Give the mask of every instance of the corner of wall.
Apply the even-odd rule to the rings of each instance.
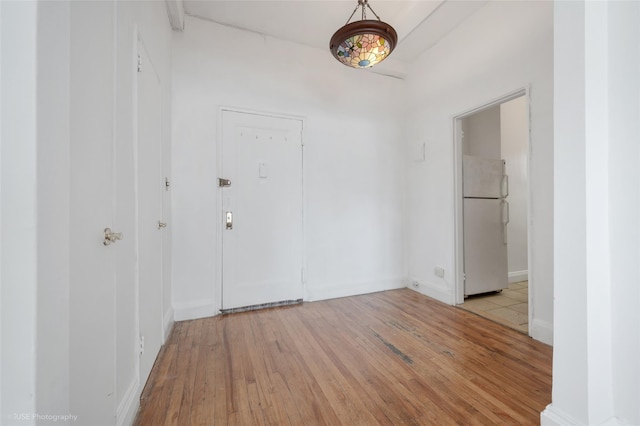
[[[178,31],[183,31],[184,29],[185,12],[184,9],[183,0],[166,0],[167,11],[168,13],[169,21],[173,30]]]
[[[531,324],[530,330],[530,334],[532,338],[541,342],[553,346],[553,325],[549,322],[534,318]]]
[[[215,299],[206,299],[192,302],[174,304],[173,309],[174,314],[172,319],[175,321],[180,321],[196,319],[214,316],[216,316],[218,313],[215,307]]]
[[[163,334],[163,345],[168,338],[170,334],[174,324],[175,320],[175,313],[173,307],[170,306],[167,310],[164,315]]]
[[[541,414],[540,417],[540,422],[541,426],[565,426],[578,425],[584,422],[579,421],[566,413],[555,408],[553,404],[549,404]]]
[[[419,293],[437,300],[441,302],[452,306],[455,305],[452,289],[448,287],[441,286],[421,280],[409,279],[407,287],[408,288]],[[410,283],[415,281],[418,281],[420,284],[418,288],[412,287]]]

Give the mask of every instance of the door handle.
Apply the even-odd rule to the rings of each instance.
[[[509,179],[508,175],[504,174],[502,177],[501,186],[501,196],[502,198],[506,198],[509,194]]]
[[[105,228],[104,231],[104,237],[103,244],[106,246],[119,240],[122,240],[123,236],[122,233],[118,233],[112,232],[113,231],[109,228]]]
[[[226,213],[226,229],[229,230],[233,229],[233,213],[229,211],[227,212]]]
[[[501,217],[503,225],[504,224],[508,224],[510,220],[509,213],[509,203],[505,200],[503,199],[501,203],[502,205],[502,212]]]
[[[502,212],[501,217],[502,215],[503,235],[503,243],[506,245],[508,242],[507,230],[507,226],[510,220],[509,215],[509,203],[505,200],[503,198],[502,203]]]

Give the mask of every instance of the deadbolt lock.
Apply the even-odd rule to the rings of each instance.
[[[229,230],[233,229],[233,213],[229,211],[227,212],[226,213],[226,229]]]

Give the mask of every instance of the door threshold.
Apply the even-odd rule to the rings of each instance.
[[[289,300],[252,305],[241,307],[226,309],[220,309],[220,314],[228,314],[244,312],[262,309],[293,305],[299,304],[303,304],[303,299],[298,299],[294,300]]]

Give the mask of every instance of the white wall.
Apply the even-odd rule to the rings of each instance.
[[[35,3],[3,1],[0,5],[1,11],[1,89],[2,95],[1,118],[1,193],[0,228],[2,232],[1,245],[1,306],[0,331],[2,339],[0,361],[2,375],[1,398],[2,423],[34,424],[33,418],[22,421],[17,415],[30,415],[36,410],[36,357],[37,255],[36,147],[37,143],[36,100],[37,65],[36,58],[37,26],[37,7]]]
[[[134,229],[135,225],[133,171],[135,76],[137,33],[142,35],[163,81],[164,117],[171,115],[170,28],[164,2],[2,2],[2,127],[1,172],[2,220],[2,418],[13,414],[78,415],[77,421],[21,419],[7,424],[131,424],[143,384],[138,376],[138,340],[136,324]],[[112,249],[101,245],[101,230],[108,225],[125,228],[126,239]],[[170,141],[170,120],[164,120],[163,141],[166,150]],[[119,252],[117,280],[113,261]],[[115,165],[117,173],[99,174]],[[170,297],[165,298],[165,307],[170,313]],[[165,291],[170,293],[170,280]]]
[[[636,2],[558,2],[555,6],[555,167],[555,246],[554,333],[557,338],[554,346],[552,402],[540,417],[542,425],[599,424],[640,424],[640,315],[638,311],[640,271],[640,180],[637,169],[640,158],[640,84],[637,77],[640,72],[640,31],[637,25],[640,18],[640,5]]]
[[[485,110],[464,118],[462,123],[464,132],[464,136],[462,140],[462,151],[464,155],[471,155],[486,158],[497,159],[501,159],[501,110],[499,105]]]
[[[3,349],[2,328],[2,244],[0,244],[0,357]],[[3,197],[2,192],[2,146],[2,131],[0,130],[0,235],[2,234],[2,201]],[[0,65],[0,129],[2,128],[3,115],[2,114],[2,88],[3,84],[2,75],[2,66]],[[2,391],[3,385],[2,372],[3,364],[0,360],[0,418],[2,418],[3,410],[2,405]],[[3,7],[0,4],[0,64],[3,63],[1,52],[3,51],[2,46],[2,32],[1,28]]]
[[[507,198],[509,205],[508,243],[508,260],[509,282],[522,281],[528,279],[527,214],[528,203],[527,199],[529,192],[527,167],[528,137],[529,132],[526,102],[526,97],[520,97],[500,105],[501,147],[501,157],[506,161],[506,172],[509,177],[509,194]]]
[[[609,185],[610,265],[611,269],[612,335],[613,393],[615,416],[629,424],[640,424],[640,346],[640,312],[638,308],[640,300],[640,214],[640,174],[638,170],[640,162],[640,68],[640,3],[632,2],[628,4],[613,3],[608,12],[609,44],[609,81]]]
[[[70,106],[69,102],[70,78],[70,5],[65,2],[39,2],[38,9],[37,64],[38,68],[37,101],[37,111],[38,147],[37,151],[38,179],[38,262],[37,365],[36,412],[54,414],[69,413],[69,353],[70,331],[69,324],[70,296],[70,201],[69,197],[70,161]]]
[[[522,88],[530,87],[531,107],[531,231],[532,262],[530,269],[532,323],[530,332],[534,338],[550,343],[552,339],[553,303],[553,215],[553,174],[551,170],[553,159],[552,109],[553,104],[553,9],[551,2],[490,2],[418,59],[410,68],[406,91],[408,152],[414,152],[413,144],[426,142],[426,162],[407,161],[408,179],[408,227],[409,277],[424,283],[420,290],[447,303],[454,304],[455,268],[454,160],[453,117],[472,110]],[[445,270],[444,278],[436,277],[433,272],[434,266],[442,266]]]
[[[71,291],[70,410],[83,417],[80,421],[91,423],[130,422],[135,414],[146,377],[139,377],[139,332],[137,328],[136,235],[135,151],[136,125],[136,73],[138,40],[144,43],[160,79],[163,99],[163,117],[170,117],[171,83],[171,31],[164,2],[71,2],[71,158],[70,162],[72,242],[71,247]],[[113,246],[101,247],[102,253],[94,252],[94,242],[86,236],[109,225],[114,231],[123,233],[124,239]],[[163,121],[163,147],[169,153],[170,119]],[[110,277],[97,288],[89,285],[96,270]],[[165,314],[171,318],[170,297],[169,293],[165,297]],[[103,164],[113,168],[102,175]],[[170,282],[165,282],[165,294],[170,292]]]
[[[183,33],[174,33],[174,106],[173,151],[174,225],[173,229],[174,259],[174,305],[177,320],[216,314],[219,307],[219,282],[217,234],[218,215],[217,162],[216,146],[221,105],[304,117],[304,183],[306,282],[305,299],[312,300],[362,293],[401,286],[406,273],[403,241],[404,183],[402,138],[398,121],[398,97],[403,83],[399,80],[345,67],[337,62],[324,50],[310,48],[219,25],[187,16]]]

